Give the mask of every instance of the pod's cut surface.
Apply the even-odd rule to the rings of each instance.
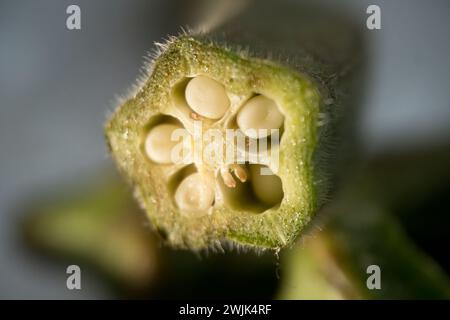
[[[258,0],[258,6],[247,8],[224,24],[209,32],[186,32],[162,45],[137,89],[116,111],[108,121],[105,129],[109,147],[119,168],[132,184],[136,196],[155,228],[167,242],[174,246],[195,249],[222,245],[225,241],[263,249],[279,249],[292,243],[310,221],[330,189],[330,177],[334,171],[341,116],[337,116],[338,110],[345,109],[350,76],[357,54],[355,33],[340,20],[317,18],[305,11],[295,14],[290,6],[276,5],[275,12]],[[279,22],[277,27],[267,21],[268,17]]]

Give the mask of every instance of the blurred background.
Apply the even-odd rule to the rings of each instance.
[[[114,167],[105,147],[102,124],[115,106],[116,97],[124,95],[140,74],[145,55],[154,48],[153,43],[180,31],[181,27],[190,23],[202,1],[124,0],[71,1],[59,0],[0,0],[0,298],[46,298],[61,299],[134,297],[222,297],[277,297],[284,266],[272,253],[258,256],[251,254],[195,254],[162,248],[148,229],[143,215],[130,199],[126,188],[116,176]],[[443,0],[426,1],[422,0],[359,1],[318,1],[327,6],[338,6],[366,27],[366,9],[369,4],[380,5],[382,30],[367,31],[370,59],[370,70],[361,123],[363,147],[369,158],[382,158],[388,154],[412,153],[421,150],[450,145],[450,62],[449,58],[450,2]],[[82,290],[66,290],[66,267],[69,263],[82,265]],[[81,7],[81,30],[69,31],[66,27],[66,9],[72,3]],[[447,271],[445,253],[428,251],[443,239],[416,239],[420,246]],[[437,200],[424,199],[422,203],[436,205],[448,202],[448,183]],[[137,248],[133,254],[119,248],[128,243]],[[98,220],[91,218],[99,212],[121,211],[114,216],[98,214]],[[407,230],[413,238],[422,232],[406,225]],[[448,213],[448,206],[433,207],[433,212]],[[440,230],[442,237],[448,234],[448,224],[442,224]],[[419,159],[415,172],[429,166]],[[87,230],[95,223],[109,228]],[[432,154],[429,159],[449,159]],[[115,206],[104,199],[118,200]],[[64,242],[64,235],[76,240]],[[399,168],[410,160],[399,161]],[[88,218],[79,223],[82,215]]]

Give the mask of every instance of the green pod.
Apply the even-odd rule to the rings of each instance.
[[[148,67],[148,73],[141,81],[136,91],[121,105],[107,122],[105,128],[109,149],[119,168],[132,184],[137,198],[158,232],[173,246],[196,249],[212,246],[221,246],[224,241],[260,248],[278,249],[292,244],[330,193],[335,170],[342,162],[339,142],[349,129],[344,114],[352,114],[352,101],[356,70],[362,55],[360,37],[348,21],[322,11],[279,2],[255,1],[252,6],[242,8],[211,29],[184,33],[159,46],[160,50]],[[214,160],[205,164],[204,154],[179,161],[169,158],[175,147],[168,137],[177,127],[191,137],[183,147],[188,155],[198,155],[196,140],[207,150],[205,140],[196,138],[196,125],[200,122],[204,131],[215,130],[226,136],[227,129],[236,134],[243,133],[244,145],[242,161]],[[266,139],[267,148],[260,150],[262,135],[253,136],[244,129],[270,129],[270,139]],[[257,143],[257,150],[250,150],[251,143]]]

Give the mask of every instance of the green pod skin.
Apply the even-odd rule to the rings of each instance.
[[[358,32],[346,21],[316,9],[306,10],[296,5],[257,1],[212,31],[187,33],[171,39],[160,47],[160,51],[149,66],[148,77],[144,77],[136,92],[123,103],[106,123],[105,130],[110,151],[118,166],[133,186],[137,199],[148,215],[155,228],[172,246],[193,249],[220,246],[226,241],[259,249],[279,249],[292,244],[329,195],[337,169],[344,161],[340,137],[348,134],[349,127],[343,114],[353,114],[351,93],[356,78],[353,73],[361,59],[362,49]],[[145,136],[152,127],[162,122],[176,122],[192,132],[192,121],[181,106],[186,104],[179,90],[184,89],[188,79],[200,75],[206,76],[222,84],[231,98],[230,112],[215,122],[205,121],[205,127],[225,129],[233,122],[233,118],[247,100],[257,94],[263,95],[275,101],[284,117],[279,150],[279,165],[276,174],[281,181],[283,197],[278,204],[265,208],[246,187],[244,182],[231,191],[225,188],[215,168],[207,173],[215,179],[215,199],[213,207],[207,214],[186,215],[174,201],[174,191],[187,174],[207,171],[194,164],[189,166],[157,164],[149,160],[144,151]]]

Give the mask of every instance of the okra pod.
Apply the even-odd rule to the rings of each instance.
[[[196,249],[221,246],[226,242],[264,249],[279,249],[292,244],[331,193],[337,171],[351,152],[345,152],[341,141],[350,142],[352,122],[347,116],[354,116],[354,98],[360,93],[356,87],[363,51],[362,41],[357,27],[337,14],[282,1],[256,1],[214,23],[204,24],[203,28],[185,32],[159,45],[159,50],[150,63],[135,92],[128,97],[107,122],[105,130],[110,150],[118,166],[133,186],[136,197],[158,232],[173,246]]]

